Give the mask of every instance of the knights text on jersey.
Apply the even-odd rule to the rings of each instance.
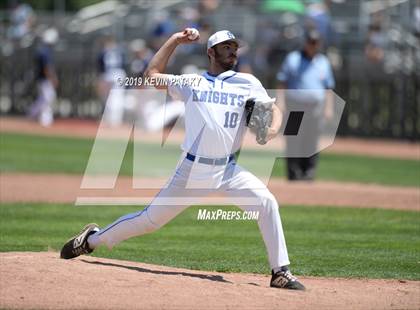
[[[185,102],[185,138],[181,147],[185,151],[195,155],[216,158],[224,157],[236,152],[240,147],[242,139],[246,129],[244,112],[245,102],[250,98],[265,100],[271,99],[259,80],[251,74],[240,73],[229,70],[216,76],[205,73],[201,76],[197,75],[185,75],[173,76],[174,81],[168,85],[169,95]],[[193,83],[184,83],[184,81],[196,81]]]

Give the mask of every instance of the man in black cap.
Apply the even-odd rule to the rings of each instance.
[[[303,112],[303,116],[299,131],[286,136],[287,175],[289,180],[314,180],[318,158],[317,147],[323,121],[326,118],[331,118],[333,113],[333,99],[332,92],[326,90],[334,88],[335,83],[331,66],[327,57],[320,53],[321,43],[321,35],[316,29],[310,29],[305,34],[305,41],[302,50],[292,52],[287,55],[277,76],[279,92],[279,100],[285,108],[284,115],[286,119],[292,118],[290,112],[295,111]]]

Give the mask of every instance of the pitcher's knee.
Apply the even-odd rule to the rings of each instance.
[[[146,234],[151,233],[161,228],[161,226],[156,225],[149,220],[145,226],[144,224],[144,228],[143,230],[144,234]]]
[[[157,223],[151,220],[150,216],[146,210],[146,219],[144,227],[144,233],[150,233],[155,231],[159,229],[164,225],[158,222],[159,223]]]
[[[278,204],[276,199],[274,196],[274,195],[267,191],[261,197],[264,212],[270,213],[274,212],[278,212]]]
[[[160,226],[155,224],[150,218],[148,214],[147,209],[139,213],[134,213],[133,215],[129,215],[129,218],[123,217],[120,225],[117,227],[131,236],[129,237],[137,236],[153,232],[160,228]]]
[[[166,209],[151,207],[153,208],[148,208],[145,213],[149,222],[154,226],[149,228],[151,229],[158,230],[169,222],[179,213],[175,208],[171,209],[170,208]]]

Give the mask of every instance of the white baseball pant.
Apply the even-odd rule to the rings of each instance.
[[[258,178],[232,161],[226,165],[211,165],[198,163],[197,159],[193,162],[186,158],[184,153],[179,162],[175,173],[169,180],[165,186],[144,210],[123,216],[103,229],[87,238],[89,245],[94,248],[104,243],[109,249],[124,240],[152,232],[160,228],[171,220],[188,207],[192,198],[207,196],[211,193],[218,192],[235,201],[242,201],[236,204],[244,211],[259,211],[258,225],[268,253],[269,262],[272,269],[290,264],[279,212],[279,207],[275,198]]]

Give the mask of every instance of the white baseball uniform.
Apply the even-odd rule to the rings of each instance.
[[[289,265],[288,255],[278,208],[277,201],[262,182],[252,174],[236,164],[232,154],[239,150],[242,138],[246,130],[244,109],[246,100],[251,97],[263,100],[270,99],[259,80],[252,75],[228,70],[215,77],[207,73],[201,75],[188,75],[172,76],[177,82],[167,87],[170,95],[185,102],[185,138],[182,146],[183,152],[175,172],[166,185],[144,210],[123,216],[113,223],[88,238],[88,243],[93,248],[104,243],[110,248],[126,239],[155,231],[164,225],[189,206],[190,197],[202,197],[215,192],[221,193],[228,197],[248,199],[254,203],[238,206],[244,211],[259,211],[258,224],[267,249],[271,268]],[[180,203],[163,204],[164,199],[172,199]],[[191,81],[195,79],[194,83],[183,84],[182,81]]]

